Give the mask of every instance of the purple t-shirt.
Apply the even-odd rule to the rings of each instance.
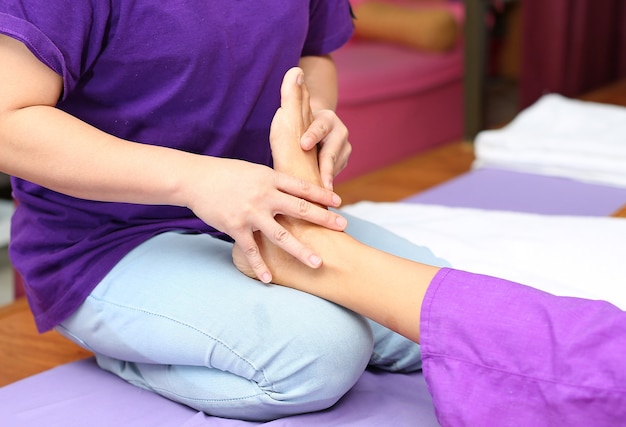
[[[165,2],[149,0],[78,1],[74,0],[4,0],[0,6],[0,32],[24,42],[39,59],[63,77],[64,89],[58,107],[106,132],[128,140],[214,156],[240,159],[270,165],[269,126],[280,100],[279,90],[284,72],[297,64],[301,56],[327,54],[343,45],[350,37],[353,29],[347,0],[260,0],[211,2],[194,0],[176,0]],[[152,236],[170,230],[221,235],[184,208],[96,202],[72,198],[19,179],[13,179],[14,195],[20,204],[12,221],[11,259],[24,278],[27,295],[39,329],[43,331],[52,328],[73,312],[109,270],[130,250]]]

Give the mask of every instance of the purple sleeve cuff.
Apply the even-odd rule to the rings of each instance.
[[[62,54],[56,47],[48,37],[32,24],[24,20],[0,12],[0,33],[7,35],[20,41],[26,45],[37,58],[58,74],[63,75],[64,65],[64,59]]]
[[[518,426],[555,425],[614,425],[626,417],[626,314],[608,302],[556,296],[506,280],[449,269],[442,269],[433,280],[425,296],[421,314],[421,339],[424,375],[431,393],[439,421],[444,425],[514,425]]]

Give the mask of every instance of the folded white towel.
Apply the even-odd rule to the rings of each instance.
[[[560,296],[574,296],[609,301],[626,311],[626,258],[624,250],[626,239],[626,220],[619,218],[554,216],[404,203],[385,203],[361,202],[342,208],[345,212],[375,223],[417,244],[430,248],[434,254],[446,260],[455,268],[499,277],[525,284]]]
[[[626,188],[626,107],[570,99],[553,93],[544,96],[534,104],[522,112],[508,125],[501,129],[483,131],[478,134],[475,141],[476,157],[474,167],[494,167],[575,179],[586,182],[597,183]]]

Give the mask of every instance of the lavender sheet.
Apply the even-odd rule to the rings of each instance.
[[[45,425],[49,427],[98,426],[236,427],[265,425],[270,427],[329,426],[438,426],[423,376],[419,373],[404,375],[367,370],[353,389],[332,408],[321,412],[290,417],[266,423],[248,422],[211,417],[130,385],[97,367],[91,358],[61,366],[10,385],[0,388],[0,425],[30,427]],[[546,214],[607,216],[626,204],[626,189],[621,189],[577,182],[572,180],[492,169],[478,169],[467,173],[456,179],[405,200],[410,202],[460,207],[507,210]]]
[[[396,374],[370,370],[366,371],[353,389],[332,408],[321,412],[290,417],[265,423],[249,422],[212,417],[128,384],[117,377],[98,368],[92,358],[64,365],[4,387],[0,389],[0,426],[40,427],[70,427],[75,426],[106,427],[114,426],[135,427],[232,427],[263,426],[276,427],[309,426],[345,427],[356,426],[438,426],[433,411],[431,399],[421,374]]]
[[[626,189],[586,183],[564,178],[487,168],[473,170],[434,188],[405,199],[405,202],[429,204],[438,204],[451,207],[462,207],[495,210],[503,210],[551,215],[609,216],[626,204]]]

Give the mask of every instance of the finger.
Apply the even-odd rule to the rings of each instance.
[[[302,149],[306,151],[310,150],[315,147],[323,140],[329,135],[331,127],[328,124],[327,119],[324,115],[320,115],[320,116],[311,122],[311,124],[307,127],[300,140],[300,144]]]
[[[347,166],[348,160],[352,150],[351,144],[347,141],[340,148],[338,153],[332,151],[325,145],[323,146],[318,155],[319,168],[321,177],[324,187],[330,190],[333,190],[333,182],[335,177]]]
[[[302,111],[302,104],[305,96],[304,91],[305,86],[302,69],[295,67],[287,71],[284,77],[281,87],[281,108],[287,112]],[[288,114],[290,123],[294,126],[294,130],[298,136],[302,135],[308,125],[305,124],[302,114]],[[307,90],[307,105],[309,101],[309,96]]]
[[[310,150],[318,144],[328,133],[328,126],[326,126],[322,120],[317,121],[317,126],[316,124],[310,102],[310,92],[306,83],[302,83],[302,118],[305,131],[301,138],[301,147],[306,151]]]
[[[343,231],[347,225],[347,220],[342,216],[335,212],[310,202],[304,199],[285,194],[283,198],[279,199],[276,212],[286,216],[303,220],[337,231]]]
[[[321,180],[325,188],[332,191],[333,189],[333,183],[335,175],[335,170],[336,156],[332,153],[324,153],[322,149],[318,155],[318,159],[320,175]]]
[[[289,216],[291,216],[337,231],[344,231],[347,225],[347,220],[342,216],[337,213],[309,202],[303,199],[294,198],[293,209],[287,212],[294,212]]]
[[[324,110],[318,112],[315,117],[301,137],[301,147],[305,150],[309,150],[319,143],[329,146],[336,151],[340,151],[342,146],[347,143],[349,133],[347,128],[344,123],[339,120],[335,113],[330,110]]]
[[[314,184],[306,180],[297,178],[281,173],[276,173],[276,186],[282,193],[286,193],[287,197],[292,196],[296,196],[296,198],[301,198],[311,202],[319,204],[325,207],[328,206],[336,207],[340,206],[342,202],[340,197],[332,191],[320,186]]]
[[[301,242],[287,230],[277,222],[274,220],[272,224],[268,225],[267,228],[263,227],[260,231],[264,233],[267,238],[274,244],[304,264],[312,268],[318,268],[322,263],[321,258],[315,253]]]
[[[262,257],[258,246],[252,234],[250,238],[241,237],[235,240],[236,243],[242,250],[248,263],[253,270],[257,278],[264,283],[270,283],[272,279],[271,273],[264,261]]]

